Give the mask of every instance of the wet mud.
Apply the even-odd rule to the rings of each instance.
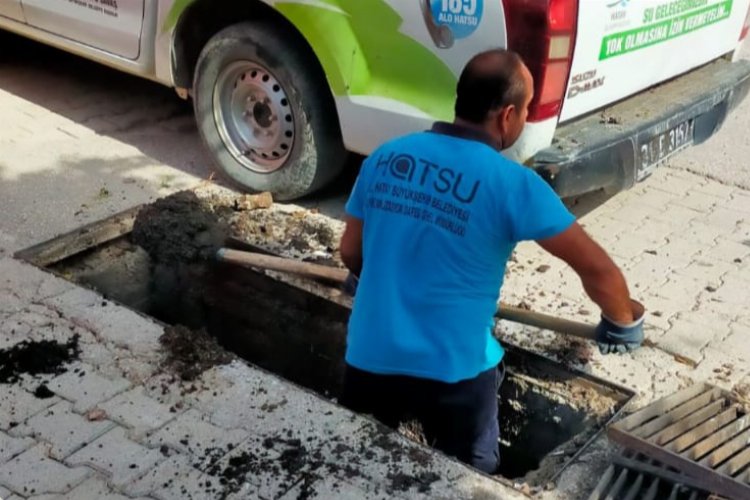
[[[382,482],[382,477],[373,477],[366,466],[367,461],[375,459],[386,468],[385,483],[382,490],[377,486],[372,486],[372,492],[382,494],[406,493],[411,492],[430,493],[434,483],[440,480],[440,476],[434,471],[432,458],[420,448],[397,442],[390,434],[390,430],[378,424],[369,424],[362,440],[354,444],[344,436],[335,436],[328,438],[307,437],[303,442],[291,428],[278,435],[266,438],[257,448],[238,452],[234,443],[225,447],[209,449],[192,465],[212,478],[204,483],[205,493],[212,498],[226,498],[233,495],[249,495],[256,490],[265,477],[282,478],[278,488],[282,492],[294,489],[298,499],[323,498],[317,490],[316,483],[334,477],[343,478],[339,480],[335,479],[327,486],[337,492],[349,481],[358,481],[375,485]],[[411,473],[403,471],[403,459],[405,454],[415,459],[422,469]],[[377,468],[371,473],[381,474]]]
[[[159,340],[166,353],[166,358],[162,367],[178,376],[182,381],[194,381],[205,371],[215,366],[229,363],[235,358],[220,345],[215,337],[210,336],[205,329],[192,330],[180,325],[165,327],[164,332]]]
[[[143,207],[136,217],[131,235],[132,241],[146,250],[154,262],[163,264],[182,263],[212,259],[219,248],[223,246],[229,235],[229,228],[214,211],[210,204],[199,198],[193,191],[181,191]]]
[[[65,344],[54,341],[24,341],[9,348],[0,350],[0,383],[11,384],[18,382],[22,375],[57,375],[67,372],[67,365],[79,359],[80,353],[79,338],[76,334]],[[42,398],[46,391],[39,387],[37,396]]]

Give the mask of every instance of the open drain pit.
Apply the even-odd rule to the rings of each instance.
[[[297,279],[285,279],[219,262],[181,262],[171,266],[155,265],[147,253],[130,240],[130,224],[119,215],[110,219],[22,252],[20,256],[78,284],[95,289],[108,298],[171,325],[169,342],[162,341],[174,366],[184,365],[191,368],[177,374],[184,378],[196,376],[195,371],[226,362],[231,356],[212,346],[213,338],[228,352],[328,398],[337,398],[342,378],[348,308],[334,293],[311,293],[311,287],[299,286]],[[499,396],[502,458],[501,475],[518,483],[542,486],[553,480],[622,408],[633,395],[631,391],[564,366],[527,351],[509,346],[505,360],[507,373]],[[179,339],[185,327],[187,345],[203,342],[204,349],[186,349]],[[205,351],[206,359],[191,359]]]

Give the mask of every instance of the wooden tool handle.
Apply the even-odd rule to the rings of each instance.
[[[223,248],[218,251],[217,260],[246,267],[252,267],[277,271],[287,272],[315,279],[321,279],[336,283],[343,283],[349,271],[337,268],[285,258],[250,252]],[[495,318],[511,321],[529,326],[545,329],[590,340],[595,340],[595,326],[539,313],[504,304],[500,304]]]
[[[316,279],[321,279],[337,283],[343,283],[349,271],[343,269],[290,259],[250,252],[221,248],[216,255],[217,260],[246,267],[252,267],[276,271],[281,271]]]
[[[545,329],[568,335],[574,336],[589,340],[595,340],[596,336],[595,330],[595,326],[589,324],[568,320],[523,309],[505,304],[500,304],[495,317],[501,319],[523,324],[529,326]]]

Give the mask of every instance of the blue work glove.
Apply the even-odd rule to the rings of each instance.
[[[633,351],[641,346],[644,338],[643,328],[644,318],[644,309],[642,305],[636,301],[631,301],[633,304],[633,315],[635,319],[632,323],[624,324],[613,321],[603,315],[599,324],[596,329],[597,338],[596,339],[601,354],[618,353],[623,354],[627,352]]]
[[[356,296],[357,286],[358,288],[359,279],[356,275],[350,272],[347,276],[342,286],[342,290],[347,294],[352,297]]]

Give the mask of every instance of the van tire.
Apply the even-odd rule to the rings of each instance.
[[[292,28],[276,23],[249,21],[230,26],[215,34],[204,47],[198,60],[194,77],[193,93],[196,118],[203,141],[223,173],[246,190],[253,192],[270,191],[279,201],[296,199],[323,187],[341,171],[346,157],[334,102],[323,73],[312,51]],[[267,142],[256,148],[259,134]],[[267,161],[259,156],[268,153]],[[284,141],[291,136],[291,145]],[[241,107],[247,108],[239,115]]]

